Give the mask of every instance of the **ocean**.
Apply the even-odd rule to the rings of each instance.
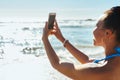
[[[46,21],[40,21],[40,19],[31,19],[33,20],[27,19],[0,19],[0,79],[3,80],[71,80],[54,69],[52,68],[46,55],[46,54],[42,41],[42,33],[45,22]],[[103,57],[104,57],[103,51],[104,52],[103,48],[94,46],[93,43],[93,31],[95,27],[96,21],[97,20],[87,19],[73,19],[75,20],[68,19],[64,19],[62,20],[58,20],[58,24],[64,37],[70,41],[75,47],[82,51],[91,58],[95,58],[99,59]],[[63,44],[57,40],[54,36],[50,36],[49,39],[58,56],[59,56],[62,61],[72,62],[72,63],[76,64],[80,64],[63,46]]]

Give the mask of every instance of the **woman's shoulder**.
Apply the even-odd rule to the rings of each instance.
[[[78,70],[81,70],[92,73],[106,73],[111,71],[112,70],[113,70],[112,66],[109,66],[107,60],[106,62],[100,63],[94,63],[92,62],[81,65],[78,65],[74,67]]]
[[[90,80],[88,79],[95,80],[112,80],[108,78],[112,77],[111,78],[113,77],[113,71],[111,67],[109,67],[107,62],[99,64],[93,63],[88,63],[74,67],[76,68],[76,76],[81,79],[81,77],[85,79],[83,80]],[[108,76],[110,77],[105,77]]]

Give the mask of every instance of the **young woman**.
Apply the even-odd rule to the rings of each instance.
[[[42,38],[47,55],[51,64],[55,69],[74,80],[120,80],[120,47],[119,49],[120,45],[120,6],[115,6],[117,7],[114,7],[109,10],[107,10],[99,20],[97,24],[96,23],[96,28],[93,33],[95,38],[94,41],[94,45],[96,46],[100,46],[104,47],[105,51],[106,58],[99,60],[89,60],[89,57],[85,55],[85,54],[74,47],[69,41],[64,38],[58,26],[57,21],[55,21],[55,24],[54,29],[50,30],[48,28],[48,24],[46,21],[45,27],[43,30],[43,36]],[[56,53],[52,47],[50,42],[48,38],[51,34],[55,35],[58,40],[63,43],[64,47],[80,62],[83,63],[79,65],[75,65],[71,63],[63,62],[61,63],[58,56],[57,57]],[[98,64],[98,63],[103,60],[107,63],[101,66],[96,66],[92,67],[90,63]]]

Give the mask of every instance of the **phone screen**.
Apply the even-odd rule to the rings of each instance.
[[[56,15],[56,13],[49,13],[48,24],[48,29],[53,29],[55,19]]]

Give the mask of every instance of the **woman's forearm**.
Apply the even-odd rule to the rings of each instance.
[[[75,58],[82,63],[86,63],[90,61],[89,60],[88,56],[84,54],[84,53],[80,51],[76,48],[68,41],[65,43],[64,42],[64,46]]]
[[[58,39],[63,43],[63,46],[75,57],[78,61],[82,63],[86,63],[90,61],[89,60],[88,56],[84,54],[84,53],[80,51],[76,48],[67,40],[62,36],[62,37]]]
[[[46,39],[43,41],[46,52],[50,62],[53,67],[56,67],[59,63],[59,59],[51,45],[48,39]]]

